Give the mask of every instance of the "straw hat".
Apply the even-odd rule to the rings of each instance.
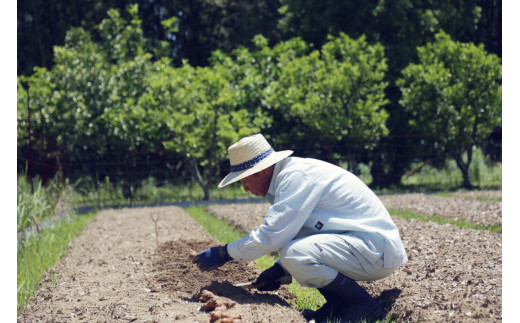
[[[292,154],[292,150],[281,151],[279,152],[274,151],[261,133],[243,138],[228,148],[228,152],[231,168],[230,173],[222,180],[218,186],[220,188],[230,184],[265,169]]]

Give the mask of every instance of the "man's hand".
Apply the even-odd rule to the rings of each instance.
[[[286,274],[282,266],[277,263],[276,262],[273,266],[267,269],[260,274],[253,282],[254,286],[260,291],[272,291],[277,289],[283,284],[287,284],[291,282],[292,278],[290,275]]]
[[[194,256],[193,261],[202,271],[209,271],[217,268],[223,265],[233,259],[229,255],[227,251],[227,245],[223,246],[219,246],[210,248],[203,251]]]

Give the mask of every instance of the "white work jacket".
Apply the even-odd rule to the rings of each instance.
[[[271,204],[262,225],[254,229],[245,237],[228,244],[228,253],[234,259],[240,262],[252,261],[264,255],[278,250],[292,240],[314,234],[328,233],[345,234],[350,244],[371,263],[383,256],[384,267],[395,268],[408,260],[397,228],[383,204],[375,194],[356,176],[344,169],[323,161],[308,158],[288,157],[276,164],[266,198]]]

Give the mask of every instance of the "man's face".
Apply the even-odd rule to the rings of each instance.
[[[265,197],[269,188],[273,172],[274,165],[270,167],[240,180],[246,192],[250,192],[255,195]]]

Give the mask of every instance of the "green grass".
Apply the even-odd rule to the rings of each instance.
[[[428,221],[437,223],[442,224],[451,224],[456,226],[460,228],[468,228],[478,230],[485,230],[493,232],[501,233],[502,229],[501,224],[484,225],[476,223],[468,222],[461,220],[456,220],[439,216],[429,216],[418,214],[408,210],[402,210],[388,209],[389,213],[392,215],[398,216],[405,219],[417,219],[423,221]]]
[[[314,288],[310,288],[302,286],[297,282],[294,279],[293,282],[288,285],[289,291],[297,297],[297,301],[289,300],[292,305],[299,310],[308,309],[316,310],[320,307],[325,303],[325,299],[318,290]],[[265,255],[255,261],[258,268],[262,271],[267,269],[273,265],[278,258],[277,256]]]
[[[401,183],[404,187],[413,190],[447,191],[462,187],[463,181],[461,172],[453,159],[447,159],[443,167],[437,168],[430,165],[426,165],[413,175],[402,178]],[[502,163],[498,162],[491,162],[488,157],[484,156],[481,149],[475,149],[473,153],[472,161],[469,172],[471,184],[480,188],[496,188],[502,186]],[[410,170],[415,169],[421,162],[413,163],[409,168]]]
[[[61,221],[50,227],[41,230],[39,235],[35,237],[31,237],[24,242],[22,246],[18,248],[17,255],[17,312],[24,308],[30,297],[34,294],[43,275],[46,270],[53,267],[66,253],[69,243],[73,241],[77,235],[95,214],[91,214],[72,217],[69,221]],[[52,280],[52,269],[50,273]]]
[[[185,209],[185,211],[203,227],[213,236],[221,242],[225,244],[232,242],[243,237],[244,233],[231,226],[225,221],[221,220],[216,217],[209,214],[205,211],[205,207],[201,206],[194,206]]]
[[[439,192],[436,192],[435,195],[441,197],[450,198],[454,195],[451,192],[443,191]]]
[[[74,194],[72,199],[72,203],[77,206],[96,206],[100,207],[118,205],[143,204],[158,204],[201,200],[205,197],[202,188],[193,182],[181,183],[168,183],[158,186],[153,177],[143,181],[139,187],[134,189],[132,193],[132,200],[124,198],[122,186],[111,183],[108,177],[96,184],[92,178],[87,177],[74,183]],[[210,191],[210,199],[227,199],[250,198],[255,196],[244,191],[241,185],[236,184],[230,186],[223,190],[216,187]]]
[[[111,183],[108,177],[97,181],[91,177],[86,177],[73,183],[74,191],[71,203],[76,206],[95,206],[102,207],[107,206],[137,204],[156,204],[202,200],[204,196],[203,189],[193,181],[189,181],[173,183],[165,183],[151,177],[142,181],[138,187],[133,189],[132,194],[133,198],[130,200],[124,197],[122,186]],[[398,187],[378,188],[379,192],[428,191],[448,191],[462,188],[462,176],[453,159],[448,159],[442,168],[436,168],[430,165],[425,166],[411,176],[403,177]],[[498,162],[492,163],[487,157],[483,155],[480,149],[475,149],[473,156],[473,161],[470,168],[470,177],[473,185],[482,188],[500,188],[502,180],[502,164]],[[254,197],[251,193],[246,193],[240,184],[233,184],[224,189],[219,189],[215,186],[210,193],[210,199],[229,199],[250,198]],[[373,181],[370,173],[371,169],[371,163],[367,164],[359,163],[356,169],[356,174],[365,184],[370,185]],[[414,169],[423,162],[418,162],[410,164],[409,171]],[[346,168],[347,164],[340,161],[340,166]]]
[[[472,197],[474,196],[462,196],[464,195],[458,196],[454,196],[454,192],[441,191],[435,193],[436,196],[448,198],[453,198],[453,197],[465,199],[470,200],[475,200],[487,202],[495,202],[497,203],[502,202],[502,199],[500,198],[482,197],[478,196]]]
[[[45,186],[44,186],[39,178],[30,179],[24,174],[19,174],[17,180],[17,232],[37,223],[41,223],[42,221],[51,217],[54,215],[54,210],[61,194],[61,191],[55,181],[52,181]]]
[[[481,197],[477,197],[473,199],[486,202],[502,202],[502,199],[498,198],[491,198]],[[472,198],[468,198],[466,199],[470,199]]]

